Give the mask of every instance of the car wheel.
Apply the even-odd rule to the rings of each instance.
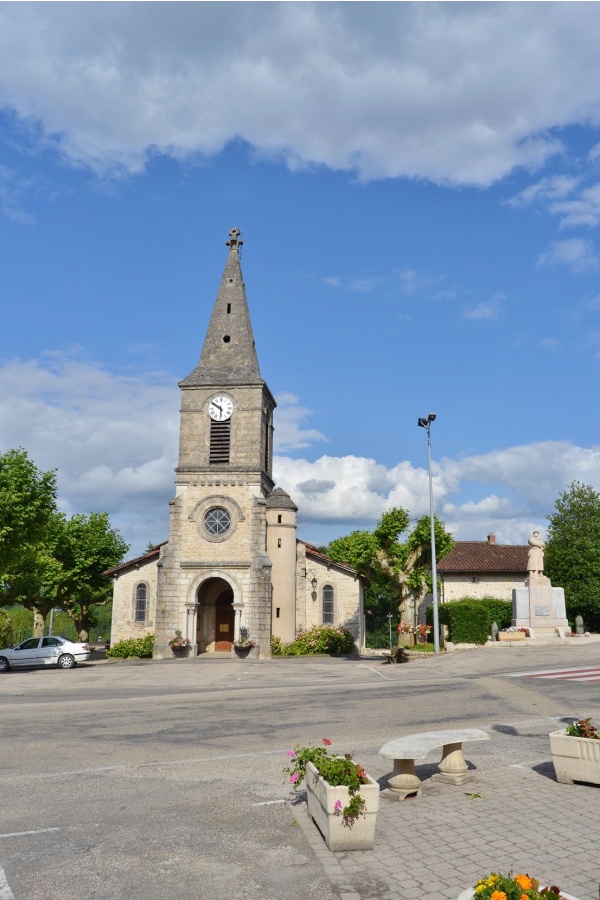
[[[64,654],[60,656],[58,662],[58,666],[64,669],[72,669],[75,665],[75,661],[74,657],[70,654]]]
[[[9,664],[8,660],[4,657],[0,657],[0,672],[4,672],[8,671],[10,667]]]

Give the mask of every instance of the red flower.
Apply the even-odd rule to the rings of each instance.
[[[331,741],[331,740],[327,738],[323,738],[325,739],[322,739],[322,743],[326,746],[330,746],[332,742]]]

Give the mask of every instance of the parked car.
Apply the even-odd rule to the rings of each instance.
[[[0,649],[0,672],[6,672],[11,667],[57,666],[64,669],[71,669],[79,662],[87,661],[91,654],[91,649],[88,643],[72,642],[61,637],[52,635],[50,636],[30,638],[10,648]]]

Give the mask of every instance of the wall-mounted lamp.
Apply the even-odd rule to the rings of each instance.
[[[306,574],[307,580],[310,579],[310,583],[312,588],[312,592],[311,594],[313,601],[316,601],[317,597],[316,591],[318,582],[317,578],[317,574],[315,570],[307,570]]]

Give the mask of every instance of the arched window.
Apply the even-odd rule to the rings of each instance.
[[[322,598],[322,620],[323,624],[332,625],[334,624],[334,591],[332,586],[328,585],[323,587]]]
[[[144,583],[140,583],[136,588],[135,601],[135,609],[134,620],[136,624],[142,624],[146,622],[147,606],[147,585]]]

